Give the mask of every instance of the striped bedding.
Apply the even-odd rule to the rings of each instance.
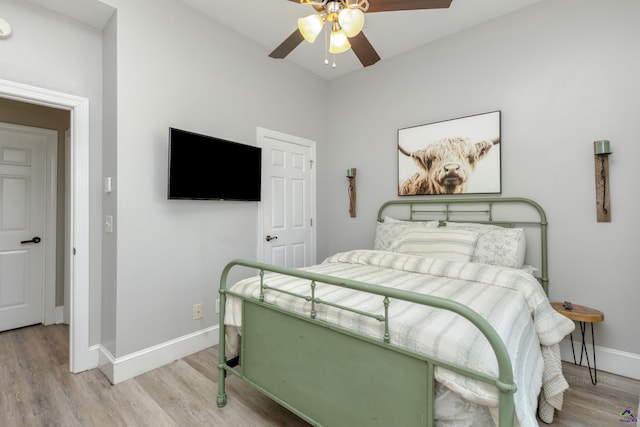
[[[540,396],[540,406],[545,409],[544,421],[551,422],[554,408],[561,409],[562,394],[568,386],[561,372],[558,344],[574,327],[574,323],[554,311],[536,278],[519,270],[474,263],[429,258],[375,250],[357,250],[337,254],[328,258],[322,263],[303,270],[451,299],[467,305],[488,320],[504,341],[511,356],[515,381],[518,387],[515,397],[516,416],[520,426],[537,426],[536,413]],[[451,312],[395,300],[389,306],[391,343],[493,375],[497,375],[497,362],[489,343],[471,323]],[[497,404],[497,393],[492,386],[462,376],[442,368],[436,368],[436,380],[468,401],[489,407],[495,416]],[[362,311],[383,314],[382,297],[318,283],[315,294],[320,299],[350,306]],[[377,320],[324,305],[317,305],[317,319],[339,324],[369,336],[382,338],[384,326]],[[309,281],[275,274],[265,274],[265,281],[269,286],[309,296]],[[302,313],[310,313],[310,302],[281,293],[266,290],[265,301]],[[242,305],[238,298],[228,297],[224,324],[240,327]],[[259,278],[250,278],[237,283],[229,290],[259,298]]]

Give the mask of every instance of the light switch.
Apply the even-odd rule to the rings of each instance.
[[[111,193],[112,191],[112,181],[111,177],[106,177],[104,180],[104,192],[107,193]]]
[[[105,228],[105,232],[110,233],[114,232],[113,231],[113,219],[112,215],[106,215],[105,218],[105,222],[104,224]]]

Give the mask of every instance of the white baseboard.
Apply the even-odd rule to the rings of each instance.
[[[64,311],[65,307],[63,306],[56,306],[55,309],[55,324],[60,324],[67,323],[69,322],[65,322],[64,315]]]
[[[219,338],[219,327],[216,325],[146,349],[124,356],[116,358],[105,348],[100,344],[99,349],[99,368],[112,384],[116,384],[167,364],[181,358],[218,344]]]
[[[606,347],[595,345],[596,366],[598,371],[603,371],[630,378],[640,380],[640,354],[626,352]],[[573,363],[574,362],[570,339],[567,337],[560,343],[561,355],[562,360]],[[577,361],[580,361],[581,342],[574,341],[574,346]],[[594,365],[592,355],[592,346],[590,340],[587,338],[587,347],[592,369]],[[587,367],[586,360],[583,356],[583,366]]]

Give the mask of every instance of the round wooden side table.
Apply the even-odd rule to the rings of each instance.
[[[576,304],[572,304],[571,309],[565,308],[562,302],[552,302],[551,304],[554,309],[561,314],[572,320],[579,322],[582,340],[582,343],[579,364],[576,360],[572,333],[570,334],[572,350],[574,360],[574,364],[582,366],[583,355],[585,356],[592,384],[597,384],[597,374],[595,348],[595,338],[593,324],[604,321],[604,313],[598,310],[588,307]],[[586,325],[588,322],[591,326],[592,349],[593,367],[593,373],[590,362],[585,337]]]

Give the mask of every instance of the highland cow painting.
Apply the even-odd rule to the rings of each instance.
[[[500,128],[501,111],[491,112],[402,129],[398,130],[398,196],[420,195],[473,194],[490,194],[501,193],[501,137]]]

